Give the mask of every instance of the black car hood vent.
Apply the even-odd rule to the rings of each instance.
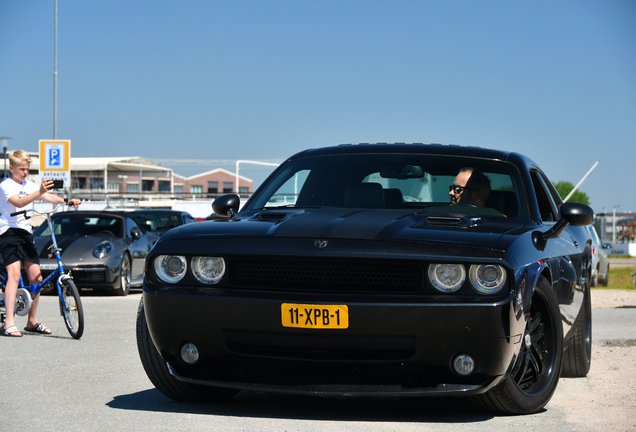
[[[486,226],[488,225],[493,226],[493,224],[489,224],[486,220],[479,216],[467,217],[469,216],[458,217],[430,216],[425,219],[423,225],[427,227],[449,227],[472,228],[479,226]]]
[[[262,213],[258,213],[255,217],[256,220],[267,221],[281,221],[285,219],[289,216],[289,213],[268,212],[264,212]]]
[[[459,226],[462,218],[452,217],[426,217],[426,223],[431,226]]]

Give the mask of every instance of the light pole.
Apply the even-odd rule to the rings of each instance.
[[[613,206],[613,238],[612,242],[615,243],[616,243],[616,208],[619,207],[620,207],[620,205],[617,205]]]
[[[58,31],[58,2],[59,1],[55,0],[55,8],[54,43],[54,120],[54,128],[53,135],[54,139],[57,139],[57,99],[58,91],[57,87],[58,83],[57,58],[57,51],[58,39],[57,35]]]
[[[8,145],[8,140],[13,139],[9,137],[0,137],[0,140],[2,140],[3,151],[4,163],[4,168],[3,181],[7,176],[6,161]]]

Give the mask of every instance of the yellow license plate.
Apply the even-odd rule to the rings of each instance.
[[[281,305],[282,326],[287,327],[319,329],[346,329],[349,325],[349,320],[348,307],[345,305],[321,305],[291,304],[285,303]]]

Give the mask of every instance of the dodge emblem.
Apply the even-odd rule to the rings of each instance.
[[[314,247],[321,249],[327,247],[328,243],[328,240],[316,239],[314,242]]]

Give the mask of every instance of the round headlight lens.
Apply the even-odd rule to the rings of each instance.
[[[464,266],[460,264],[430,264],[428,270],[428,276],[431,283],[437,290],[446,293],[456,292],[463,284],[466,278],[466,272]]]
[[[506,280],[506,274],[505,270],[502,266],[491,264],[485,265],[471,265],[469,272],[469,278],[475,290],[482,294],[489,295],[497,293],[504,287]]]
[[[112,253],[113,249],[113,245],[109,242],[104,242],[100,243],[94,248],[93,253],[95,257],[100,258],[104,258],[108,256]]]
[[[154,265],[155,272],[162,281],[169,283],[176,283],[182,279],[185,276],[187,268],[187,262],[184,256],[165,255],[161,255],[155,258]]]
[[[205,284],[217,284],[225,273],[226,266],[223,258],[219,257],[195,256],[192,260],[192,271],[197,280]]]

